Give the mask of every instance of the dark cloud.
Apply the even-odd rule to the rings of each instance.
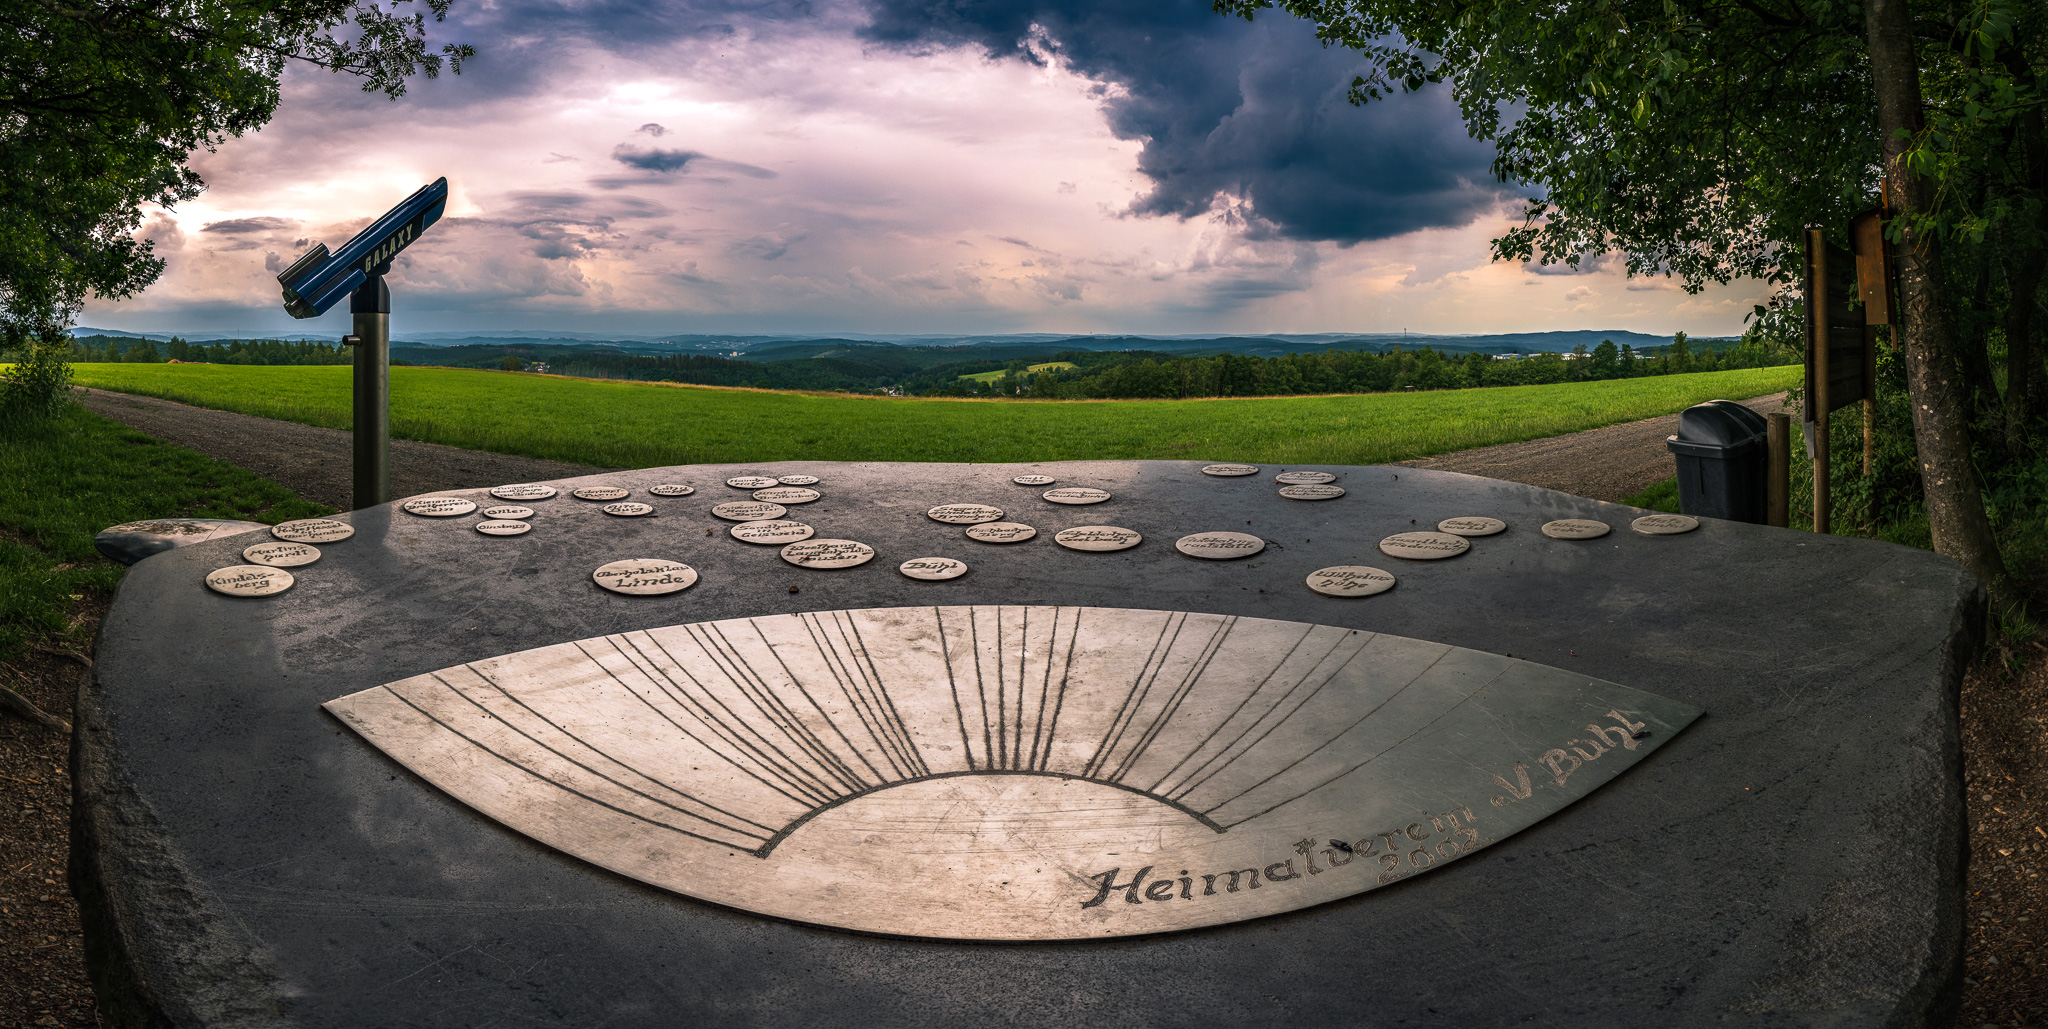
[[[533,242],[530,253],[544,260],[578,259],[604,250],[634,249],[635,234],[618,228],[621,221],[651,218],[670,213],[666,205],[634,196],[597,196],[565,191],[524,191],[508,194],[503,205],[493,209],[494,218],[478,219],[479,224],[503,227]]]
[[[1155,184],[1133,207],[1134,213],[1189,218],[1210,212],[1221,195],[1249,200],[1255,228],[1281,238],[1356,243],[1428,227],[1461,225],[1496,206],[1503,192],[1489,175],[1490,147],[1467,138],[1455,107],[1443,88],[1354,108],[1344,95],[1363,62],[1357,53],[1321,47],[1307,23],[1281,13],[1263,14],[1255,23],[1216,15],[1207,0],[876,0],[865,37],[895,47],[976,44],[997,57],[1061,60],[1082,74],[1122,88],[1103,93],[1110,126],[1119,137],[1145,141],[1138,166]]]
[[[613,159],[630,167],[646,171],[668,173],[681,170],[692,161],[706,156],[699,152],[686,150],[646,149],[621,144],[612,151]]]
[[[242,234],[273,231],[295,227],[298,223],[293,220],[275,217],[255,217],[251,218],[232,219],[207,223],[198,231],[206,233]]]
[[[665,127],[657,123],[646,123],[639,127],[637,133],[644,133],[658,138],[666,133]]]

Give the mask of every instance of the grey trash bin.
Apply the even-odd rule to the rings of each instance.
[[[1688,408],[1679,415],[1679,434],[1667,438],[1667,448],[1675,455],[1681,509],[1685,514],[1763,524],[1766,520],[1768,422],[1765,417],[1734,401],[1713,400]]]

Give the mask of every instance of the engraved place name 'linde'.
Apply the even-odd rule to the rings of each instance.
[[[1113,893],[1121,893],[1125,904],[1199,899],[1283,886],[1334,871],[1350,877],[1363,873],[1375,877],[1375,885],[1385,885],[1496,841],[1482,836],[1473,810],[1461,805],[1393,829],[1369,834],[1356,840],[1305,838],[1290,845],[1294,855],[1270,862],[1252,861],[1247,867],[1196,873],[1183,869],[1176,874],[1147,879],[1159,866],[1150,864],[1135,871],[1127,881],[1118,881],[1121,866],[1081,878],[1095,885],[1092,895],[1079,902],[1082,909],[1104,906]]]

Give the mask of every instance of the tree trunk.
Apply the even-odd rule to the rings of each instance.
[[[2004,567],[1984,509],[1975,473],[1956,347],[1941,294],[1943,281],[1938,237],[1913,231],[1908,220],[1899,253],[1904,358],[1925,503],[1935,550],[1958,561],[1992,591],[2004,590]],[[1935,184],[1907,170],[1900,159],[1922,126],[1922,102],[1907,0],[1863,0],[1884,159],[1900,215],[1908,218],[1931,208]]]

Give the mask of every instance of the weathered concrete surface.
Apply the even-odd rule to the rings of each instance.
[[[1499,481],[1403,468],[1330,468],[1350,494],[1334,502],[1290,503],[1262,476],[1219,481],[1178,462],[1090,462],[1040,466],[821,464],[665,469],[597,475],[565,484],[697,484],[646,519],[614,519],[566,496],[539,503],[530,535],[487,539],[461,519],[420,519],[382,508],[349,515],[358,529],[280,597],[242,600],[209,594],[200,576],[237,558],[231,540],[186,547],[132,569],[103,629],[95,678],[78,708],[77,876],[102,989],[122,1024],[237,1025],[1278,1025],[1862,1026],[1930,1024],[1951,1012],[1960,970],[1962,817],[1954,688],[1982,606],[1977,585],[1947,559],[1907,548],[1712,520],[1688,535],[1646,539],[1625,528],[1638,511]],[[1348,900],[1249,923],[1147,938],[1023,947],[877,938],[778,922],[677,897],[594,869],[496,825],[416,779],[320,712],[322,701],[460,661],[625,630],[759,613],[936,603],[1077,604],[1171,608],[1354,626],[1528,658],[1703,706],[1708,714],[1629,774],[1549,820],[1432,874]],[[805,571],[731,537],[707,509],[742,494],[719,484],[734,474],[816,473],[825,499],[792,512],[827,536],[863,540],[881,551],[872,564],[840,572]],[[1400,562],[1377,553],[1377,539],[1455,515],[1498,515],[1512,527],[1449,562]],[[703,575],[690,591],[655,599],[604,594],[588,578],[600,563],[639,555],[686,560]],[[1041,532],[1029,544],[974,545],[923,512],[948,501],[993,503]],[[1305,589],[1306,572],[1333,563],[1389,567],[1401,584],[1375,597],[1339,601]],[[1261,534],[1268,550],[1247,562],[1193,561],[1171,549],[1180,534],[1223,529]],[[1057,548],[1051,532],[1076,524],[1123,524],[1148,536],[1132,551],[1086,555]],[[1103,505],[1061,509],[1008,479],[1030,469],[1116,494]],[[968,559],[970,575],[938,584],[904,579],[894,564],[931,553]],[[1595,542],[1549,541],[1536,526],[1556,517],[1600,517],[1618,528]]]

